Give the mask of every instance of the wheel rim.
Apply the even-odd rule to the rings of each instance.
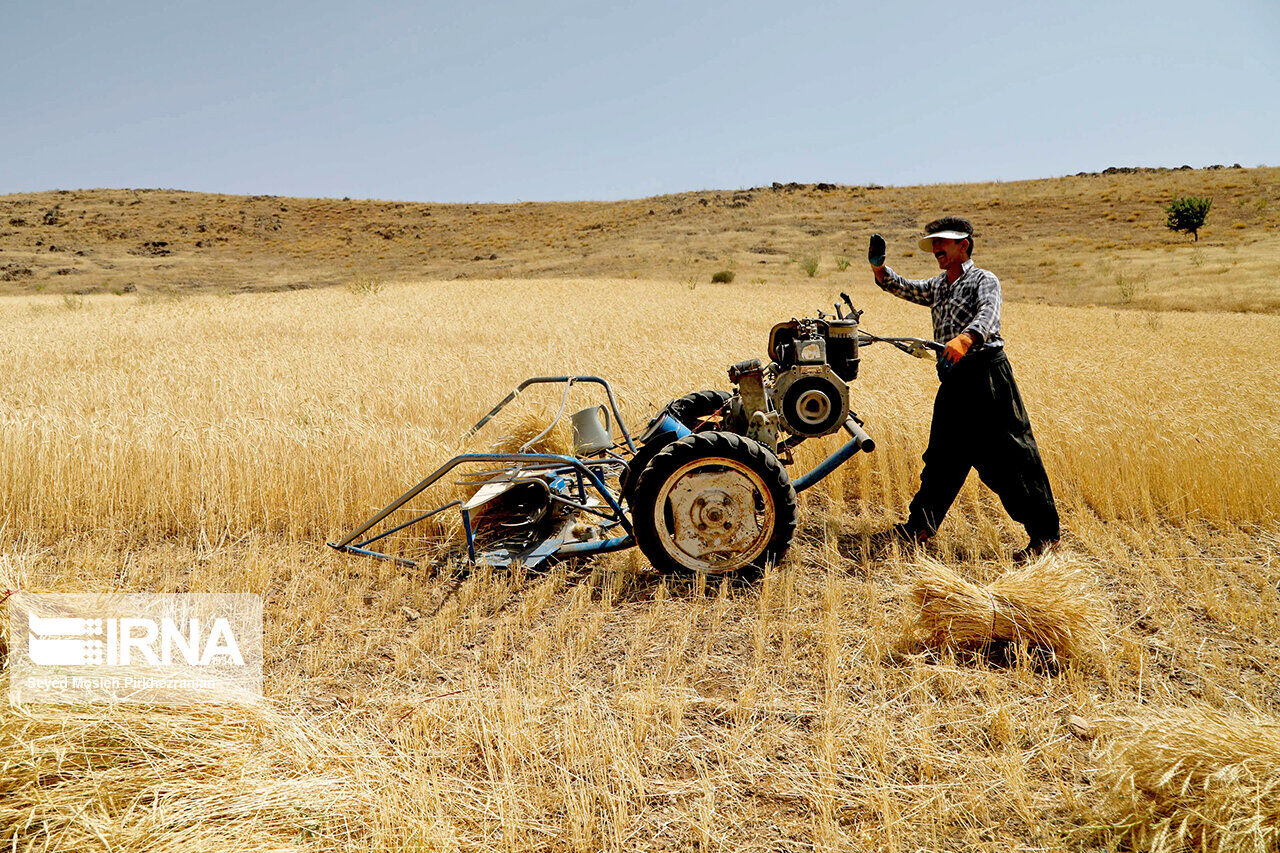
[[[762,475],[743,462],[723,457],[710,457],[692,461],[677,469],[662,485],[655,503],[655,528],[664,551],[687,569],[709,573],[729,572],[751,564],[764,552],[772,538],[777,514],[773,497]]]

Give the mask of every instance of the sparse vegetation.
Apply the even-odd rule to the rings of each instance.
[[[835,257],[835,265],[838,271],[842,272],[847,271],[851,264],[850,258],[841,255]]]
[[[353,293],[361,295],[375,295],[381,292],[385,284],[384,280],[376,275],[364,274],[356,274],[352,276],[347,285],[348,289]]]
[[[808,277],[815,277],[818,271],[820,264],[820,258],[817,256],[803,256],[798,260],[798,264]]]
[[[1205,225],[1212,203],[1212,198],[1189,196],[1176,198],[1166,207],[1166,225],[1168,229],[1192,234],[1194,240],[1198,242],[1198,231]]]
[[[701,284],[730,257],[738,261],[738,282],[759,276],[777,282],[796,272],[795,259],[833,247],[832,239],[860,245],[872,230],[886,234],[897,271],[915,277],[934,271],[932,259],[913,249],[918,223],[904,212],[952,209],[967,211],[984,234],[980,264],[1001,274],[1006,299],[1078,305],[1118,303],[1118,294],[1111,278],[1072,279],[1064,271],[1076,262],[1092,264],[1098,249],[1110,248],[1132,267],[1151,273],[1143,305],[1166,309],[1280,312],[1280,300],[1271,273],[1280,252],[1268,237],[1280,229],[1280,168],[1115,173],[1038,181],[866,189],[838,185],[824,192],[752,190],[749,208],[699,203],[695,194],[610,202],[498,204],[457,204],[209,195],[172,190],[89,190],[0,196],[0,222],[15,223],[0,232],[0,290],[27,293],[44,284],[52,294],[85,289],[83,279],[56,271],[75,267],[108,293],[133,280],[152,289],[202,291],[224,288],[234,292],[348,285],[351,270],[386,280],[472,278],[629,278],[684,283],[692,270]],[[1150,229],[1151,213],[1182,196],[1213,197],[1213,215],[1228,226],[1206,234],[1206,250],[1240,248],[1240,262],[1226,289],[1207,282]],[[1048,256],[1060,262],[1053,274],[1040,275],[1037,264]],[[56,227],[43,225],[43,213],[58,208]],[[1007,239],[1029,228],[1045,239]],[[835,230],[824,223],[836,215],[841,222]]]
[[[1127,304],[1132,302],[1137,293],[1137,283],[1134,278],[1121,274],[1117,274],[1115,279],[1119,302]]]

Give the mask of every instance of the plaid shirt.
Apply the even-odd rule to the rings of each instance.
[[[976,337],[972,350],[1001,347],[1005,344],[1000,334],[1001,290],[998,278],[991,272],[977,268],[971,260],[964,263],[962,276],[954,283],[948,283],[946,271],[931,279],[913,280],[905,279],[886,266],[882,280],[877,283],[883,290],[913,302],[931,307],[935,340],[944,343],[966,331]]]

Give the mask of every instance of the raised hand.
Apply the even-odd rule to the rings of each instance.
[[[868,261],[874,267],[883,267],[886,258],[887,248],[884,238],[877,233],[871,236],[868,253]]]

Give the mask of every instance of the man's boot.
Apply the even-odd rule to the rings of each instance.
[[[1033,538],[1027,546],[1012,553],[1013,561],[1018,564],[1025,564],[1057,549],[1061,540],[1057,539]]]

